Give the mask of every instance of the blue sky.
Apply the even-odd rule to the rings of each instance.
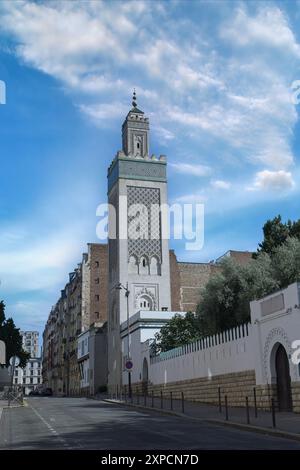
[[[180,260],[207,261],[216,258],[229,249],[254,250],[262,236],[261,227],[266,220],[280,213],[285,218],[299,219],[299,105],[292,98],[292,83],[300,79],[300,2],[238,2],[160,1],[141,2],[0,1],[0,79],[6,82],[8,103],[0,106],[1,201],[0,261],[1,295],[7,303],[7,311],[22,328],[42,330],[49,311],[67,280],[68,274],[80,261],[87,242],[96,241],[96,206],[106,200],[106,170],[117,150],[121,148],[121,124],[130,107],[132,88],[136,87],[139,105],[151,119],[151,153],[168,155],[169,202],[205,202],[205,241],[203,250],[186,252],[184,242],[170,242]]]

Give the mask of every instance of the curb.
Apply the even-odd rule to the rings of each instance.
[[[247,431],[252,432],[278,437],[284,438],[292,440],[300,441],[300,434],[293,433],[287,431],[274,429],[251,425],[230,421],[226,421],[214,419],[206,419],[205,421],[212,424],[217,424]]]
[[[158,408],[156,407],[150,407],[142,405],[135,404],[118,401],[111,399],[103,399],[102,401],[114,404],[121,406],[128,406],[134,408],[150,411],[158,412],[162,414],[172,415],[175,416],[192,419],[200,421],[206,421],[202,418],[198,418],[192,417],[182,413],[170,410]]]
[[[103,399],[103,401],[121,406],[127,406],[139,409],[150,411],[158,412],[164,414],[171,415],[188,419],[193,420],[191,421],[205,422],[210,424],[226,426],[238,429],[261,434],[293,440],[300,441],[300,434],[292,433],[287,431],[279,430],[268,428],[229,421],[223,420],[204,418],[195,417],[187,415],[182,413],[164,409],[153,407],[147,407],[140,405],[118,401],[110,399]]]

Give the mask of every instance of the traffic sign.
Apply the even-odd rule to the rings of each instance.
[[[132,360],[127,360],[125,364],[125,367],[127,371],[131,371],[133,367],[133,363]]]
[[[20,365],[20,360],[18,356],[12,356],[9,361],[10,365],[13,366],[18,367],[19,363]]]

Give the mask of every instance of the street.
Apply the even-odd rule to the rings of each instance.
[[[48,397],[40,398],[32,397],[27,400],[27,406],[13,409],[4,409],[0,423],[0,449],[64,449],[68,450],[93,449],[101,450],[172,449],[283,449],[300,449],[300,442],[248,432],[172,416],[120,406],[101,401],[88,400],[84,398],[62,398]]]

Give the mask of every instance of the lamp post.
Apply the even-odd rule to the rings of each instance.
[[[130,353],[129,334],[129,296],[130,292],[128,288],[128,281],[125,286],[120,283],[116,286],[116,290],[120,290],[124,289],[125,290],[125,294],[127,306],[127,360],[131,359],[130,358]],[[128,396],[130,399],[132,395],[131,384],[131,372],[132,371],[128,370]]]

